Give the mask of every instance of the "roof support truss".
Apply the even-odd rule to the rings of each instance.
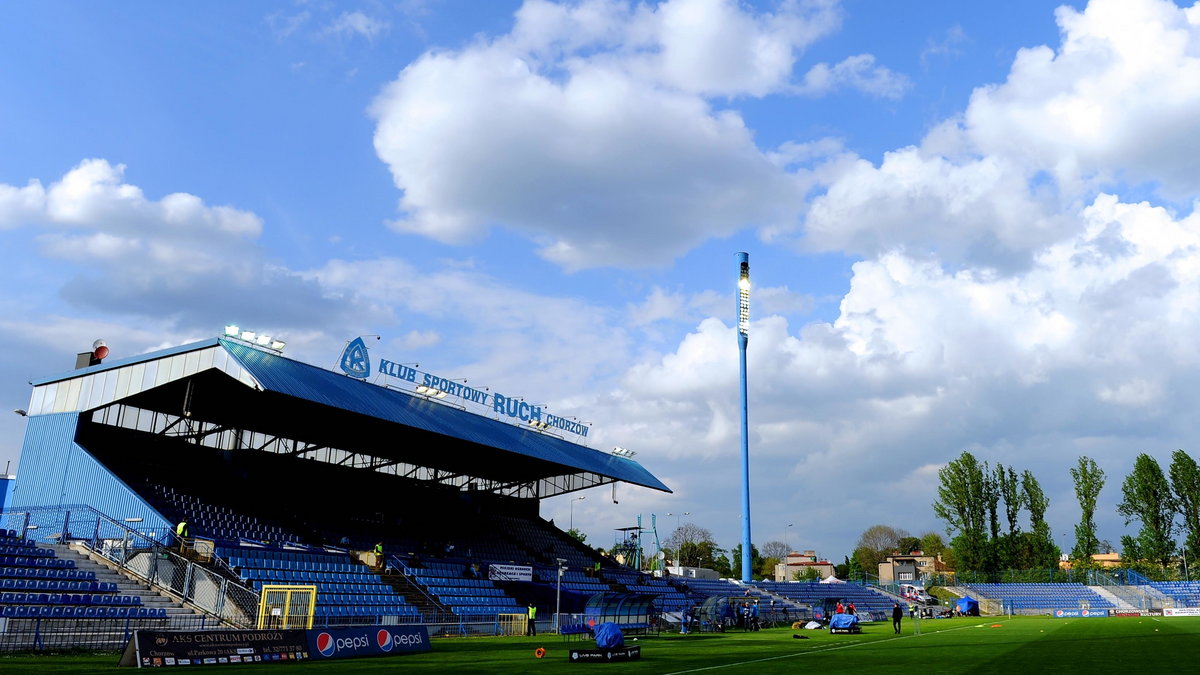
[[[181,439],[201,446],[225,450],[260,452],[293,457],[304,457],[334,465],[351,467],[454,488],[465,491],[481,491],[522,498],[543,498],[616,482],[612,478],[589,472],[570,473],[521,481],[502,481],[376,455],[360,450],[347,450],[285,437],[119,404],[113,404],[96,410],[92,414],[92,422]]]

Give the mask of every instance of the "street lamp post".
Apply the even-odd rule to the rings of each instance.
[[[561,586],[563,573],[565,570],[565,564],[566,560],[561,558],[556,558],[557,566],[556,612],[555,613],[555,633],[559,634],[561,631],[560,611],[561,605]]]
[[[752,574],[751,551],[750,487],[749,478],[748,423],[747,388],[747,360],[750,284],[748,253],[740,251],[737,255],[739,263],[738,298],[738,319],[737,328],[739,349],[741,416],[742,493],[742,519],[741,580],[745,583],[750,582]]]
[[[573,522],[573,510],[575,502],[585,499],[585,495],[581,495],[572,499],[570,503],[570,525],[569,529],[574,531]]]
[[[788,535],[790,531],[794,524],[788,523],[785,528],[785,547],[788,549],[787,553],[791,553]]]
[[[683,544],[687,543],[685,536],[686,535],[680,534],[680,539],[676,553],[676,566],[682,566],[682,552]],[[690,512],[677,513],[667,512],[667,516],[675,515],[677,524],[676,533],[680,533],[680,516],[686,516],[690,515]]]
[[[686,516],[690,515],[690,512],[684,512],[680,514],[676,513],[669,512],[665,515],[670,516],[675,516],[677,523],[677,531],[679,530],[680,524],[680,516]]]

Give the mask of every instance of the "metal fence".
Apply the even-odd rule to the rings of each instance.
[[[224,627],[218,620],[200,615],[190,614],[153,619],[146,618],[94,619],[33,618],[29,619],[0,618],[0,652],[87,650],[103,651],[124,649],[135,630],[186,630],[190,631],[211,630]]]

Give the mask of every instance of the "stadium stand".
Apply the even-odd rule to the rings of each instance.
[[[129,582],[118,575],[60,546],[41,546],[11,530],[0,530],[0,616],[5,622],[5,629],[0,632],[0,649],[24,649],[44,646],[101,647],[126,639],[130,630],[141,628],[164,628],[174,613],[187,611],[171,607],[167,600]]]
[[[818,607],[827,599],[837,599],[847,603],[853,602],[859,615],[870,620],[884,620],[889,618],[894,601],[892,597],[868,587],[849,582],[838,584],[825,584],[818,582],[776,582],[762,581],[755,584],[760,589],[792,601]]]
[[[1149,585],[1175,601],[1176,607],[1200,607],[1200,581],[1166,581],[1164,582],[1149,582]]]
[[[1064,608],[1112,609],[1117,606],[1090,588],[1080,583],[972,583],[959,585],[981,598],[1001,601],[1005,611],[1019,612],[1023,610],[1050,610]]]
[[[494,622],[496,614],[519,613],[531,602],[550,620],[559,586],[558,563],[565,564],[561,588],[568,606],[582,607],[590,595],[628,593],[653,599],[656,609],[683,607],[688,596],[670,581],[619,575],[620,567],[538,516],[540,499],[621,482],[669,492],[669,488],[633,460],[571,442],[553,427],[502,422],[488,405],[479,414],[386,381],[386,386],[289,359],[276,351],[225,336],[131,358],[92,365],[34,382],[21,461],[20,512],[10,509],[6,517],[60,519],[39,531],[114,562],[119,572],[136,576],[172,598],[192,603],[229,626],[253,622],[253,592],[268,584],[317,585],[317,625],[421,622]],[[28,577],[15,573],[0,579],[14,612],[29,613],[55,590],[59,606],[81,595],[79,607],[110,607],[96,595],[123,595],[89,586],[85,605],[82,579],[54,576],[31,603]],[[481,571],[496,563],[530,567],[531,582],[494,581]],[[203,574],[205,588],[238,590],[236,602],[210,601],[193,592],[192,573]],[[381,543],[388,567],[368,567],[362,554]],[[61,507],[65,503],[89,511],[87,525]],[[178,522],[188,522],[189,538],[178,543],[172,534]],[[139,605],[112,603],[127,616]],[[23,550],[20,558],[56,558]],[[42,541],[26,549],[44,551],[48,541]]]
[[[317,601],[314,625],[329,626],[358,623],[395,624],[420,622],[419,610],[412,606],[374,571],[345,554],[250,547],[219,546],[217,551],[253,589],[260,590],[264,584],[311,584],[317,587]]]

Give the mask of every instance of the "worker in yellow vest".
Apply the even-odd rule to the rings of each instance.
[[[526,634],[532,636],[536,636],[536,618],[537,608],[531,602],[528,606],[527,630]]]
[[[186,520],[181,520],[177,525],[175,532],[179,541],[180,549],[181,553],[184,550],[185,546],[184,540],[189,537],[188,525]]]

